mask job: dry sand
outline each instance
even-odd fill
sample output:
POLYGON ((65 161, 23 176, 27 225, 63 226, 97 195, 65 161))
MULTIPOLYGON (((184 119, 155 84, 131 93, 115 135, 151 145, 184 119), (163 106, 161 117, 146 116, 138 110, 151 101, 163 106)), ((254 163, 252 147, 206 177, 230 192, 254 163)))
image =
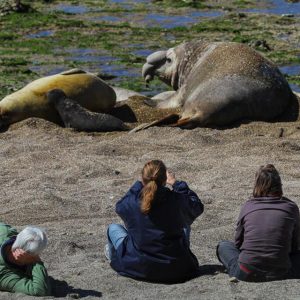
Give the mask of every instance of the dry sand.
MULTIPOLYGON (((122 133, 104 134, 81 133, 59 127, 49 122, 38 119, 29 119, 12 126, 9 130, 0 134, 1 178, 1 221, 14 225, 19 229, 28 224, 47 227, 50 243, 42 257, 51 276, 60 281, 56 289, 56 295, 64 299, 80 298, 91 299, 97 298, 110 299, 300 299, 299 280, 291 280, 262 283, 230 283, 227 274, 219 272, 220 266, 215 255, 215 247, 220 239, 233 239, 235 224, 241 205, 251 194, 255 171, 261 164, 274 163, 282 175, 285 195, 300 205, 300 122, 280 123, 253 122, 229 129, 198 128, 193 130, 182 130, 177 128, 155 127, 133 134, 122 133), (169 285, 140 282, 120 276, 111 269, 103 254, 103 249, 106 242, 106 230, 108 223, 121 221, 114 211, 115 204, 137 178, 144 163, 151 159, 162 159, 176 174, 178 178, 187 181, 189 185, 200 197, 205 205, 205 212, 192 225, 191 247, 203 268, 203 276, 182 284, 169 285)), ((32 297, 1 292, 0 299, 31 299, 32 297)))

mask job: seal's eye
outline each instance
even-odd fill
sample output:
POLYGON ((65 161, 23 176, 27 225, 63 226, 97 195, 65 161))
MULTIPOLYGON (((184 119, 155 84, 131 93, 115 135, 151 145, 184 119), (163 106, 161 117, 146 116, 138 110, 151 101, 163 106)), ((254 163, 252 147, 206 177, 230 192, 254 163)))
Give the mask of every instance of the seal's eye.
POLYGON ((171 63, 171 58, 167 58, 166 61, 167 63, 171 63))

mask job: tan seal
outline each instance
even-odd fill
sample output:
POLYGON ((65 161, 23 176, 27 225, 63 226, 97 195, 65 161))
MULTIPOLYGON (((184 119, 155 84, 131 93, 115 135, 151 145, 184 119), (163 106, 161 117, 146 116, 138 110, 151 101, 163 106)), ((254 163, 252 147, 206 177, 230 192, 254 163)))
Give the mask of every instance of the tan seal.
POLYGON ((61 118, 57 110, 48 101, 46 93, 53 89, 62 89, 68 98, 72 99, 88 110, 96 112, 106 112, 112 108, 116 102, 116 96, 114 90, 96 75, 77 69, 73 69, 68 71, 58 74, 41 78, 30 83, 21 89, 5 97, 0 103, 0 127, 2 128, 11 124, 25 119, 31 117, 43 118, 58 124, 62 124, 61 118))

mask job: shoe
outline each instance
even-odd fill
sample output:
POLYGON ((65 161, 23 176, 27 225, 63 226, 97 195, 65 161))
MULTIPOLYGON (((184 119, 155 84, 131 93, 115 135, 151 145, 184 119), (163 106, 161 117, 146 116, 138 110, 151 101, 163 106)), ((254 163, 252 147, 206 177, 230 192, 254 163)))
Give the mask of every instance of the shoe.
POLYGON ((110 262, 111 260, 111 258, 109 246, 107 243, 104 248, 104 254, 108 261, 110 262))
POLYGON ((231 283, 237 283, 240 281, 235 277, 230 277, 229 280, 231 283))

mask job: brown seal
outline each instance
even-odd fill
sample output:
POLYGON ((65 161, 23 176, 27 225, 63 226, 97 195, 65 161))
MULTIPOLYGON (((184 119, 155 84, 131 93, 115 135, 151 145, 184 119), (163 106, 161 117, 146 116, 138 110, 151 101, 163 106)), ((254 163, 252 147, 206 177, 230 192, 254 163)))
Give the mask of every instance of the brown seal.
POLYGON ((55 89, 48 92, 47 96, 49 103, 53 105, 58 112, 65 126, 71 128, 75 129, 79 131, 96 131, 98 132, 115 131, 119 130, 120 131, 128 129, 126 125, 119 119, 111 115, 107 114, 92 112, 88 110, 80 105, 75 101, 67 97, 63 91, 59 89, 55 89))
POLYGON ((221 126, 228 125, 241 120, 258 120, 269 121, 281 115, 295 102, 295 96, 291 90, 287 81, 276 66, 253 49, 244 44, 229 42, 222 42, 208 43, 197 40, 181 44, 166 51, 159 51, 148 56, 147 61, 143 67, 142 75, 148 83, 155 75, 173 88, 176 92, 159 94, 152 100, 146 102, 150 105, 162 108, 181 107, 182 112, 181 117, 174 125, 186 128, 192 128, 198 126, 221 126))

